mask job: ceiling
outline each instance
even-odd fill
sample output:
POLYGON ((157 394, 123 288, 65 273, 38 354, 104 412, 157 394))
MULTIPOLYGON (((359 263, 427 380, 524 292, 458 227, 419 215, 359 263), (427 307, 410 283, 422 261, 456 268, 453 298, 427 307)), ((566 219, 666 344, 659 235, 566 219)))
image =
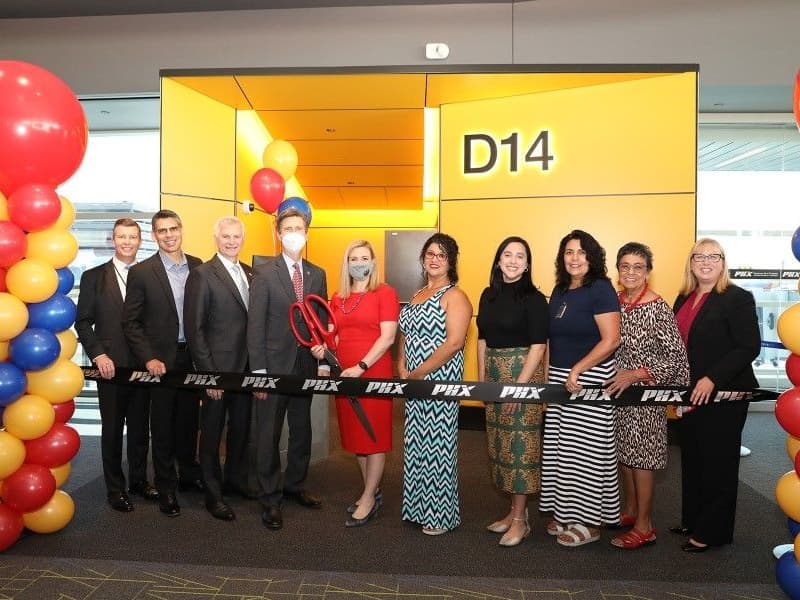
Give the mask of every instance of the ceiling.
POLYGON ((1 0, 0 5, 0 18, 43 18, 166 13, 242 10, 278 9, 341 7, 349 6, 416 5, 489 3, 513 3, 513 0, 403 0, 395 2, 384 0, 1 0))

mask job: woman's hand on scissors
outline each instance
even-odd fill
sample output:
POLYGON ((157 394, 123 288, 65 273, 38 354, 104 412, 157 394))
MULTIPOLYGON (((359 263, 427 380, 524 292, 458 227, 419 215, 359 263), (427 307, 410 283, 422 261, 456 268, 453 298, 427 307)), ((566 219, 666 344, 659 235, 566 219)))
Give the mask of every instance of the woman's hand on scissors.
POLYGON ((325 358, 325 354, 326 344, 319 344, 311 347, 310 350, 311 354, 318 360, 322 360, 325 358))

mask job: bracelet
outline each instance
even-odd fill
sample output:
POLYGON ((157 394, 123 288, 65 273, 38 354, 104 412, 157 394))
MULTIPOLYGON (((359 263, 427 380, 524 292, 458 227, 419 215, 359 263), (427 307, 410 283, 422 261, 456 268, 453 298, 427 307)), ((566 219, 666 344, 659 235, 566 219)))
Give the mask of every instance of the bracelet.
POLYGON ((369 366, 368 368, 367 364, 362 360, 357 363, 360 368, 364 371, 368 370, 369 366))

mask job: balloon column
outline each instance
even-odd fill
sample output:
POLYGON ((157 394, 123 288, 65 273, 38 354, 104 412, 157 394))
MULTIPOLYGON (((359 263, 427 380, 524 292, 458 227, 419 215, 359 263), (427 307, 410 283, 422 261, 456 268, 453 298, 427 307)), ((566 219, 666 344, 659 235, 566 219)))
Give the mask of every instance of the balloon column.
POLYGON ((74 398, 84 385, 82 371, 70 361, 78 343, 70 328, 75 318, 75 303, 67 296, 75 279, 68 267, 78 253, 78 243, 69 230, 74 218, 74 209, 68 199, 59 196, 55 188, 73 174, 84 157, 88 138, 87 124, 79 103, 65 83, 41 67, 17 61, 0 61, 0 410, 4 430, 0 431, 0 552, 14 544, 25 527, 36 533, 52 533, 68 525, 75 511, 70 495, 58 489, 69 476, 69 463, 79 449, 80 439, 76 430, 65 424, 74 411, 74 398))
POLYGON ((255 172, 251 178, 250 187, 252 197, 264 211, 270 214, 277 214, 289 208, 294 208, 306 214, 310 224, 311 216, 311 210, 309 204, 305 199, 297 197, 284 198, 286 190, 286 182, 294 176, 298 162, 298 155, 291 143, 278 139, 269 143, 264 150, 262 160, 264 167, 255 172))

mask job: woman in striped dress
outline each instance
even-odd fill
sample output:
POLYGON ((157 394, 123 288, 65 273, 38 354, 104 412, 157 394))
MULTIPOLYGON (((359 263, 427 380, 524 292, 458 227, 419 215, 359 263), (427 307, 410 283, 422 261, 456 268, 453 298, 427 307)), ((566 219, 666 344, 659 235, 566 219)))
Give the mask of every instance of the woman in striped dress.
MULTIPOLYGON (((452 237, 438 232, 426 241, 419 256, 427 283, 401 311, 399 319, 401 338, 397 372, 402 379, 463 380, 463 348, 473 308, 464 292, 455 286, 458 280, 457 268, 458 246, 452 237)), ((440 535, 458 526, 460 522, 457 463, 457 425, 459 402, 410 397, 405 403, 402 519, 422 524, 422 532, 428 535, 440 535)))
MULTIPOLYGON (((547 408, 543 436, 540 510, 553 513, 553 519, 547 526, 548 533, 557 537, 557 543, 566 546, 578 546, 599 540, 599 528, 605 523, 618 523, 620 516, 620 507, 615 438, 615 414, 612 406, 597 404, 551 404, 547 408)), ((620 314, 617 294, 607 276, 604 250, 590 234, 575 229, 562 239, 556 261, 556 283, 549 302, 550 325, 548 378, 550 383, 563 384, 568 392, 577 393, 586 385, 601 385, 614 374, 613 354, 620 342, 620 314)))

